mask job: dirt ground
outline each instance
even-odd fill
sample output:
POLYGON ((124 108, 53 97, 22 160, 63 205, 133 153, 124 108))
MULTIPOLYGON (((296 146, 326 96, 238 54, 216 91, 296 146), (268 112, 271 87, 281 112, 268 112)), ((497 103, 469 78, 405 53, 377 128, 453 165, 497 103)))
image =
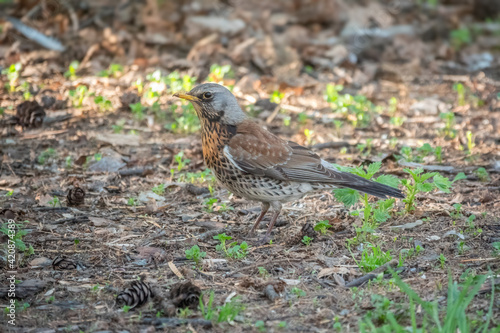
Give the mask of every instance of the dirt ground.
MULTIPOLYGON (((2 282, 10 275, 6 227, 10 218, 18 224, 15 261, 17 286, 16 327, 9 324, 8 310, 2 316, 1 328, 18 332, 151 332, 157 330, 172 332, 296 332, 360 331, 366 321, 374 324, 369 333, 388 323, 386 313, 392 312, 401 326, 411 328, 412 308, 421 326, 424 310, 411 307, 408 294, 401 291, 389 271, 364 284, 357 280, 368 273, 359 267, 369 242, 392 256, 392 268, 424 301, 437 302, 443 318, 448 299, 448 279, 462 284, 468 276, 489 275, 466 310, 473 331, 488 318, 491 331, 500 327, 500 298, 492 295, 500 270, 500 172, 500 24, 496 15, 487 20, 479 1, 398 2, 372 1, 311 1, 265 3, 260 2, 130 1, 128 5, 89 1, 86 7, 75 2, 19 2, 1 7, 36 30, 59 39, 66 51, 49 50, 23 35, 10 20, 0 17, 0 66, 6 71, 0 77, 0 136, 0 197, 2 282), (397 199, 387 220, 368 233, 366 241, 355 241, 364 219, 350 213, 363 207, 361 202, 346 208, 331 191, 318 192, 285 205, 269 244, 247 235, 260 210, 260 204, 236 197, 214 182, 203 161, 199 124, 189 106, 171 95, 191 85, 194 78, 198 84, 208 79, 231 87, 244 109, 271 132, 311 148, 329 162, 350 167, 382 162, 379 173, 409 180, 405 167, 420 167, 452 179, 462 171, 466 177, 453 183, 450 193, 437 189, 417 194, 415 211, 405 212, 405 203, 397 199), (154 296, 137 296, 146 303, 133 309, 116 301, 119 294, 138 279, 146 283, 154 296), (328 83, 339 87, 343 99, 362 96, 360 112, 336 112, 326 93, 328 83), (198 296, 206 306, 213 290, 213 309, 232 303, 236 309, 230 320, 207 319, 198 307, 198 296), (217 248, 216 236, 223 233, 233 238, 227 242, 248 243, 247 254, 233 259, 217 248), (185 253, 195 245, 207 255, 196 265, 185 253), (442 148, 442 158, 417 150, 425 144, 442 148), (318 222, 327 220, 331 227, 323 234, 312 229, 318 222), (211 65, 230 65, 231 72, 220 68, 211 65), (304 235, 313 238, 309 245, 303 243, 304 235), (21 103, 36 100, 38 107, 21 103), (166 76, 176 71, 180 78, 166 76), (19 71, 10 66, 20 63, 19 71)), ((1 307, 10 305, 6 287, 1 287, 1 307)), ((268 216, 261 225, 259 237, 265 233, 268 216)))

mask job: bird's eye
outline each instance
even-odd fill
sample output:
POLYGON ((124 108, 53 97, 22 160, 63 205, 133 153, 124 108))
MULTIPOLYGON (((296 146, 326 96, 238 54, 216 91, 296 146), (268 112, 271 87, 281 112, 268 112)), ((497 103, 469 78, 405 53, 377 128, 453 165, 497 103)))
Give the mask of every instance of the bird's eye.
POLYGON ((203 94, 203 98, 205 99, 209 99, 213 97, 213 94, 210 92, 206 92, 203 94))

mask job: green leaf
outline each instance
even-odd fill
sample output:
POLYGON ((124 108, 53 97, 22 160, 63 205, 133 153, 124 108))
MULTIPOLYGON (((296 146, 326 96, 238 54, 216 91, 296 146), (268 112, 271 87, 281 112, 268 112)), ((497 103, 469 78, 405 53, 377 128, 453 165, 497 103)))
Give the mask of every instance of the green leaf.
POLYGON ((387 185, 392 187, 397 188, 400 182, 400 180, 396 177, 392 175, 380 175, 375 181, 382 184, 387 185))
POLYGON ((372 178, 371 177, 380 170, 382 164, 379 160, 379 162, 376 162, 369 165, 367 171, 367 176, 370 176, 366 179, 372 178))
POLYGON ((417 189, 421 192, 429 192, 433 190, 434 186, 432 183, 427 183, 421 184, 423 183, 418 183, 417 185, 417 189))
POLYGON ((438 173, 437 172, 434 172, 430 173, 426 173, 421 176, 421 182, 423 182, 432 177, 436 175, 438 175, 438 173))
POLYGON ((358 191, 351 189, 345 188, 341 188, 339 189, 334 189, 333 192, 335 196, 335 198, 341 202, 347 207, 353 206, 358 201, 360 196, 358 191))
POLYGON ((450 193, 450 189, 452 185, 452 182, 446 177, 440 176, 442 175, 436 174, 433 179, 435 186, 442 191, 446 193, 450 193))
POLYGON ((458 173, 455 177, 452 182, 453 184, 456 181, 464 179, 467 179, 467 177, 463 172, 459 172, 461 173, 458 173))

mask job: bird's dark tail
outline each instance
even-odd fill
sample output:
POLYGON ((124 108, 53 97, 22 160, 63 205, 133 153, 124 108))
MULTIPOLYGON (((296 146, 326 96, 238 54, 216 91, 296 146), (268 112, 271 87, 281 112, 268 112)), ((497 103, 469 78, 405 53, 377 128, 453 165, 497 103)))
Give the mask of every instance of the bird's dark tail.
POLYGON ((365 179, 359 176, 352 174, 343 172, 343 177, 348 178, 350 182, 344 182, 343 187, 349 188, 385 199, 389 197, 401 198, 402 200, 405 196, 402 191, 396 188, 373 181, 365 179))

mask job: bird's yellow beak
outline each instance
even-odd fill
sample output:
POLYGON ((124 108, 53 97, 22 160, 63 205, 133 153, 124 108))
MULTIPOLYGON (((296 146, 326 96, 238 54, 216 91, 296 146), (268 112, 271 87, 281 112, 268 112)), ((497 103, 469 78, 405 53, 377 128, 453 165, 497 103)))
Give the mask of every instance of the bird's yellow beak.
POLYGON ((196 97, 185 93, 176 93, 172 96, 175 97, 177 97, 183 99, 191 101, 198 101, 200 100, 196 97))

